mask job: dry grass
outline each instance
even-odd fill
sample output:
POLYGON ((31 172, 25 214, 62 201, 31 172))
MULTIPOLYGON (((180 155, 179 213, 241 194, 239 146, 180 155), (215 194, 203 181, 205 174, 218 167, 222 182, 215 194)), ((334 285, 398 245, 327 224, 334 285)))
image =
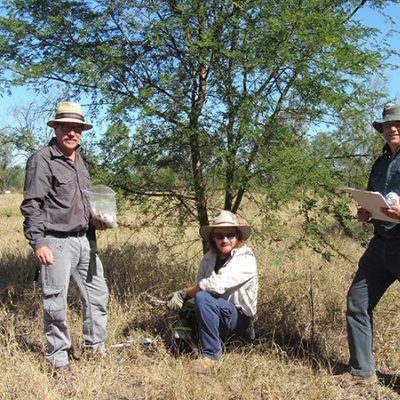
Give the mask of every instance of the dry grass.
MULTIPOLYGON (((338 237, 334 238, 335 245, 351 258, 352 262, 337 258, 329 263, 305 247, 292 248, 288 238, 273 242, 249 242, 257 254, 260 277, 260 301, 257 325, 257 341, 227 349, 216 371, 210 376, 196 376, 191 373, 189 357, 176 358, 169 354, 163 341, 175 316, 163 309, 155 308, 147 303, 147 295, 161 297, 173 290, 191 284, 201 255, 200 245, 195 229, 188 230, 181 238, 171 237, 169 227, 160 223, 156 228, 144 227, 144 217, 132 211, 119 217, 121 222, 131 227, 99 234, 99 246, 111 292, 109 310, 108 345, 135 338, 152 337, 155 343, 148 347, 139 345, 121 349, 110 349, 108 357, 99 361, 72 361, 77 376, 75 381, 59 382, 50 377, 43 356, 44 347, 41 316, 40 289, 33 280, 34 266, 30 250, 22 234, 22 220, 18 208, 21 198, 17 195, 2 195, 0 199, 0 345, 0 399, 78 399, 82 400, 103 399, 191 399, 247 400, 258 399, 272 400, 353 399, 394 399, 399 397, 400 356, 398 350, 400 300, 397 285, 393 286, 378 306, 375 316, 375 352, 379 374, 385 385, 347 390, 333 386, 330 381, 332 371, 346 362, 348 358, 344 317, 345 295, 362 249, 357 243, 338 237)), ((71 290, 69 320, 75 346, 78 350, 81 339, 80 304, 71 290)), ((292 233, 298 229, 293 222, 292 233)))

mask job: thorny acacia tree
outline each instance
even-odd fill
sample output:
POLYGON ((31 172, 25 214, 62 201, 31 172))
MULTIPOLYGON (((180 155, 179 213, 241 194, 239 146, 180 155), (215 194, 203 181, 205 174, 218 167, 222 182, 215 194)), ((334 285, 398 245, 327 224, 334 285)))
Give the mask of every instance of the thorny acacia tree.
MULTIPOLYGON (((8 85, 30 83, 45 90, 53 90, 56 83, 67 90, 74 100, 81 95, 90 96, 92 105, 106 110, 110 117, 135 128, 130 137, 124 128, 120 136, 113 128, 101 145, 103 149, 115 150, 112 144, 123 143, 109 167, 114 184, 129 193, 170 198, 170 204, 192 214, 201 226, 207 223, 211 186, 218 184, 224 193, 223 207, 236 212, 252 182, 273 184, 280 175, 279 164, 271 165, 269 158, 281 163, 287 152, 296 158, 298 166, 317 165, 318 161, 306 148, 305 134, 311 126, 363 115, 380 96, 366 84, 371 77, 380 72, 390 51, 383 42, 368 50, 367 41, 377 33, 356 20, 358 11, 365 6, 380 8, 397 1, 289 0, 285 1, 239 0, 195 0, 95 1, 5 0, 0 20, 0 69, 3 89, 8 85), (160 168, 165 178, 160 180, 160 168)), ((304 174, 305 179, 297 179, 297 188, 291 188, 291 199, 304 188, 318 187, 318 173, 313 178, 304 174)), ((297 173, 287 165, 286 178, 297 173)))

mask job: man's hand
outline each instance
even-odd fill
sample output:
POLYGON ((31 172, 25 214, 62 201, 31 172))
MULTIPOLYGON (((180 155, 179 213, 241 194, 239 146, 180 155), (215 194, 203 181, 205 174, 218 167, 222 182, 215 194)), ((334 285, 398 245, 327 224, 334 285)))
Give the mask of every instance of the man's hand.
POLYGON ((397 219, 400 219, 400 206, 398 205, 393 205, 389 208, 381 208, 381 211, 386 215, 389 217, 397 219))
POLYGON ((100 219, 95 216, 92 216, 93 223, 96 229, 97 230, 102 231, 110 228, 111 227, 100 219))
POLYGON ((372 216, 370 212, 365 209, 366 208, 359 207, 357 210, 357 217, 359 221, 364 222, 368 222, 371 220, 372 216))
POLYGON ((53 254, 51 250, 48 246, 42 246, 34 251, 35 256, 39 264, 45 265, 49 265, 53 264, 54 260, 53 258, 53 254))
POLYGON ((174 292, 168 296, 167 296, 166 300, 169 302, 165 305, 169 308, 173 310, 180 310, 183 306, 184 303, 187 297, 187 294, 185 290, 181 290, 174 292))

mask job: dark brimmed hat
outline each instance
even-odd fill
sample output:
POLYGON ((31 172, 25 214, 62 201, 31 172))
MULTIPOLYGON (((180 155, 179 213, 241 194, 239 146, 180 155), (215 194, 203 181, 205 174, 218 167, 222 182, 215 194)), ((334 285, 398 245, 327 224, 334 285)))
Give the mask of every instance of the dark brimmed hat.
POLYGON ((47 125, 54 128, 60 123, 74 123, 81 124, 84 130, 89 130, 94 126, 84 121, 84 113, 79 103, 75 103, 67 101, 65 102, 60 102, 57 107, 55 119, 48 121, 47 125))
POLYGON ((247 240, 251 233, 251 229, 249 225, 245 224, 238 224, 236 215, 229 211, 225 210, 221 210, 214 218, 211 224, 204 226, 200 227, 200 234, 204 240, 208 240, 210 234, 213 229, 219 227, 234 227, 241 232, 241 240, 247 240))
POLYGON ((400 121, 400 104, 392 104, 385 107, 382 114, 382 118, 383 119, 374 121, 372 125, 378 132, 382 133, 383 131, 383 125, 385 122, 396 121, 400 121))

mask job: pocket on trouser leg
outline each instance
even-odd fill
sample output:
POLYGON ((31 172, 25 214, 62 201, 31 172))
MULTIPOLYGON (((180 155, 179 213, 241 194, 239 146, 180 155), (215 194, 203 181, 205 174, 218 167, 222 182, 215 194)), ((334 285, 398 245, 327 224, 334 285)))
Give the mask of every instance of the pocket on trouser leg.
POLYGON ((61 321, 65 320, 66 316, 66 302, 64 296, 64 287, 47 287, 42 289, 43 307, 44 319, 50 321, 61 321))

